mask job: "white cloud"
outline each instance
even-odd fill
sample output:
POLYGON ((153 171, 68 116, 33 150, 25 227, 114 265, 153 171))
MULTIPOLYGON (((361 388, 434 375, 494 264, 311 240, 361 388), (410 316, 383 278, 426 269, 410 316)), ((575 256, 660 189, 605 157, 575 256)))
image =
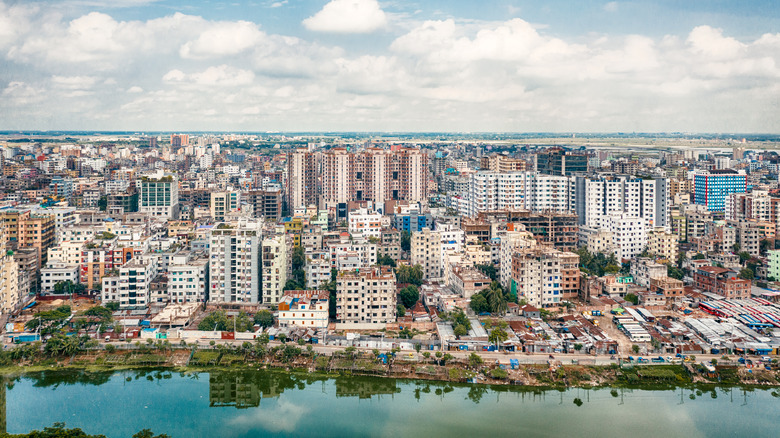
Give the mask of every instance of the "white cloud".
POLYGON ((619 8, 619 3, 615 1, 614 1, 604 4, 603 9, 606 12, 617 12, 619 8))
POLYGON ((179 70, 171 70, 162 77, 163 81, 170 83, 180 83, 192 85, 215 86, 244 86, 252 83, 254 78, 254 73, 248 70, 240 69, 223 64, 218 66, 212 66, 203 71, 187 74, 179 70))
POLYGON ((215 57, 236 55, 251 48, 260 42, 266 35, 258 29, 256 24, 244 21, 236 22, 222 22, 214 24, 209 28, 200 33, 195 40, 186 42, 181 48, 179 53, 184 58, 192 58, 199 59, 215 57))
POLYGON ((312 31, 334 33, 370 33, 385 27, 387 23, 386 13, 381 9, 377 0, 332 0, 314 15, 303 20, 303 26, 312 31))
POLYGON ((278 8, 283 6, 287 4, 288 2, 288 0, 282 0, 284 1, 279 1, 275 2, 270 5, 270 8, 278 8))
POLYGON ((310 409, 296 405, 288 401, 282 399, 277 401, 274 407, 261 409, 254 409, 249 413, 237 416, 229 421, 231 427, 241 430, 250 430, 258 428, 262 428, 270 432, 286 432, 290 433, 296 429, 298 423, 310 409))
POLYGON ((75 90, 92 88, 97 81, 97 78, 89 76, 56 76, 52 76, 52 81, 54 85, 60 88, 75 90))
POLYGON ((125 91, 128 93, 134 94, 141 93, 144 91, 143 88, 142 88, 138 86, 133 86, 129 88, 125 91))

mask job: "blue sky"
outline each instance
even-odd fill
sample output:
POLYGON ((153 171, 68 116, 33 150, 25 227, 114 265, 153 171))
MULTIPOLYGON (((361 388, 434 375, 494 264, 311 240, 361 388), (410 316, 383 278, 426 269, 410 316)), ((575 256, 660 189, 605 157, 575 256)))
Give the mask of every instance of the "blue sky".
POLYGON ((0 0, 0 129, 201 130, 560 131, 780 132, 780 7, 776 2, 701 0, 641 2, 573 1, 485 1, 269 0, 239 1, 103 0, 24 1, 0 0))

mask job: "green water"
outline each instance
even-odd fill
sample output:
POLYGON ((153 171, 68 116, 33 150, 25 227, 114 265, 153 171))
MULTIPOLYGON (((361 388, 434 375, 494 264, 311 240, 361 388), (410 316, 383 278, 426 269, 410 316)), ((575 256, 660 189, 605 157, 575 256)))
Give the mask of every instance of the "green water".
POLYGON ((322 379, 303 374, 291 375, 278 372, 223 372, 182 375, 165 371, 104 374, 51 372, 8 380, 0 400, 8 433, 19 433, 42 428, 58 422, 111 437, 127 437, 144 428, 178 437, 335 436, 415 436, 528 436, 657 437, 777 436, 780 425, 780 402, 778 390, 744 390, 739 388, 652 390, 571 389, 566 391, 477 386, 372 378, 350 378, 322 379))

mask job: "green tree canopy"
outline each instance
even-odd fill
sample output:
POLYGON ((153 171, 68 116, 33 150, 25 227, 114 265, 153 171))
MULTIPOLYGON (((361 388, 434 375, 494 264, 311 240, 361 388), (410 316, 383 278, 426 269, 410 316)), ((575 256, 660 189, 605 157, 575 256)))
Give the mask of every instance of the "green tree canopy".
POLYGON ((417 286, 411 285, 404 288, 400 291, 399 295, 401 302, 406 308, 411 309, 419 301, 420 295, 417 286))
POLYGON ((266 309, 262 309, 256 313, 253 318, 255 324, 259 325, 264 328, 273 326, 275 318, 274 319, 273 313, 266 309))

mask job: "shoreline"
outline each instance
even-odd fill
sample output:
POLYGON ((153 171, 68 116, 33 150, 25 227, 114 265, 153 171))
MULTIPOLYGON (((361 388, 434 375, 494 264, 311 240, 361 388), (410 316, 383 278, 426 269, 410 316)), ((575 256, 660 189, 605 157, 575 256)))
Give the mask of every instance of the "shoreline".
MULTIPOLYGON (((219 351, 217 362, 224 357, 234 361, 227 364, 180 364, 165 362, 153 364, 104 363, 98 359, 106 359, 106 355, 77 355, 70 358, 54 358, 0 366, 0 375, 6 380, 37 373, 63 373, 100 374, 139 371, 167 371, 181 373, 241 372, 260 371, 307 375, 325 379, 345 377, 373 377, 383 379, 426 381, 450 384, 481 385, 499 388, 504 387, 554 389, 580 388, 585 389, 599 388, 666 389, 701 386, 716 387, 732 387, 770 389, 780 387, 780 372, 760 370, 748 372, 744 368, 716 366, 717 374, 708 376, 696 372, 697 365, 632 365, 624 368, 613 365, 561 365, 555 366, 522 364, 515 369, 508 370, 488 363, 470 364, 466 361, 450 359, 440 366, 434 360, 414 363, 391 358, 386 365, 364 354, 324 356, 320 355, 300 356, 289 362, 278 361, 275 357, 235 361, 236 355, 219 351)), ((173 350, 168 360, 172 360, 181 350, 173 350)), ((200 349, 190 352, 191 360, 200 349)))

